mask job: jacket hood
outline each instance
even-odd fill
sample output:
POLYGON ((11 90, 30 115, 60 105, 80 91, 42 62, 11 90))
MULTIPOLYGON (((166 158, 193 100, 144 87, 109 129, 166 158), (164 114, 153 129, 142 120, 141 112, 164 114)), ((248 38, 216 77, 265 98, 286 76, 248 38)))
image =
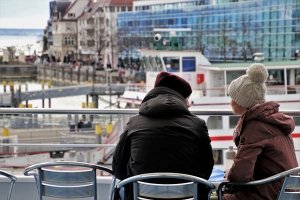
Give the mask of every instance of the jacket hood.
POLYGON ((275 102, 270 101, 265 103, 255 105, 246 112, 244 118, 245 121, 250 121, 248 120, 254 119, 267 123, 272 124, 276 126, 281 129, 283 133, 287 135, 292 133, 293 132, 295 127, 295 123, 292 117, 279 112, 279 104, 275 102))
POLYGON ((179 115, 186 114, 190 115, 191 114, 186 105, 185 100, 182 96, 182 95, 177 92, 174 90, 167 87, 157 87, 153 89, 145 96, 143 100, 139 110, 139 114, 152 117, 160 117, 160 118, 176 116, 179 115))

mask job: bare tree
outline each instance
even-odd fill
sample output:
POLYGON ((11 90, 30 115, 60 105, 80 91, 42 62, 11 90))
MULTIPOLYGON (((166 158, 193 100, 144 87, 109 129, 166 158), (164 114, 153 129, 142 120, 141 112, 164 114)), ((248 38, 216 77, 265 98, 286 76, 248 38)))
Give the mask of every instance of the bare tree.
POLYGON ((10 46, 6 48, 8 49, 7 50, 9 54, 8 57, 8 62, 10 63, 15 61, 15 59, 16 47, 14 46, 10 46))
POLYGON ((97 19, 95 25, 95 42, 97 55, 96 62, 100 64, 101 66, 103 63, 103 51, 105 47, 106 35, 104 11, 102 7, 99 7, 96 12, 96 15, 95 15, 97 19))
POLYGON ((249 24, 249 20, 245 14, 243 14, 242 17, 242 39, 243 43, 242 50, 242 56, 244 61, 247 61, 247 45, 248 39, 247 41, 248 30, 249 24))
POLYGON ((221 35, 220 41, 221 39, 220 43, 221 41, 220 49, 221 47, 221 53, 223 56, 224 61, 226 62, 227 58, 226 59, 227 46, 228 42, 227 29, 227 21, 228 23, 226 16, 224 16, 224 18, 222 22, 220 32, 221 32, 220 37, 221 35))

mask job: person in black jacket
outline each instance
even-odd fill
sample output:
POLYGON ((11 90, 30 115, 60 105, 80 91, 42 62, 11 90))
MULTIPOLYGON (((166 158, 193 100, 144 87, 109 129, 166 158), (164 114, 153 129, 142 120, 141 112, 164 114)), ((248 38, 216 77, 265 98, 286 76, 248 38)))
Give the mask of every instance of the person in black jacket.
MULTIPOLYGON (((207 179, 210 177, 214 164, 211 143, 205 121, 194 115, 188 110, 189 104, 188 99, 192 92, 190 84, 179 76, 166 72, 162 72, 157 75, 154 88, 146 95, 141 104, 138 115, 132 117, 129 121, 125 130, 121 135, 114 154, 112 167, 116 178, 122 180, 128 177, 144 173, 159 172, 168 172, 183 173, 192 175, 207 179)), ((128 196, 127 199, 132 199, 128 196)))

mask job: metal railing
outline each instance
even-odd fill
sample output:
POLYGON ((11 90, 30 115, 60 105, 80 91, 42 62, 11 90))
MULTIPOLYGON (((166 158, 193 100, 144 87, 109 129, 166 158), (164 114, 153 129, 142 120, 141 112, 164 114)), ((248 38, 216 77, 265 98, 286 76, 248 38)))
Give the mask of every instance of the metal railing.
MULTIPOLYGON (((46 154, 55 155, 61 153, 66 153, 68 157, 66 159, 81 161, 88 159, 83 161, 91 162, 106 161, 112 158, 113 152, 120 134, 122 133, 130 117, 138 113, 138 109, 48 109, 26 108, 0 108, 0 128, 2 128, 2 136, 0 136, 0 167, 4 166, 9 167, 15 166, 12 164, 20 156, 30 156, 36 160, 28 163, 40 162, 43 154, 46 159, 46 154), (82 119, 91 122, 89 128, 85 129, 78 128, 77 123, 82 119), (17 120, 20 125, 16 128, 12 128, 12 120, 17 120), (6 159, 6 163, 2 160, 6 159), (74 150, 76 154, 74 157, 74 150), (10 137, 13 139, 8 139, 10 137)), ((234 116, 231 110, 227 109, 222 110, 210 109, 192 109, 189 111, 198 116, 234 116)), ((300 110, 284 110, 283 112, 294 117, 298 127, 297 132, 299 135, 300 119, 300 110)), ((224 150, 228 148, 225 144, 223 148, 217 148, 217 150, 224 150)), ((299 142, 296 146, 296 151, 300 151, 299 142)), ((58 155, 57 159, 62 159, 58 155)), ((28 157, 24 160, 30 160, 28 157)), ((20 167, 24 166, 20 164, 20 167)))
MULTIPOLYGON (((5 121, 9 121, 8 117, 14 117, 19 116, 21 119, 30 116, 42 115, 44 117, 39 118, 39 122, 42 120, 47 120, 47 124, 52 124, 48 120, 52 120, 61 115, 66 115, 66 123, 71 124, 79 121, 79 115, 86 116, 107 116, 111 122, 114 119, 119 120, 123 119, 119 116, 128 116, 125 118, 129 119, 129 117, 138 113, 138 109, 58 109, 46 108, 42 109, 32 108, 0 108, 0 122, 1 128, 5 127, 5 122, 1 124, 1 119, 5 121), (71 114, 73 117, 70 118, 71 114), (50 117, 54 115, 55 117, 50 117)), ((231 110, 226 109, 222 110, 218 109, 190 109, 191 113, 192 113, 198 116, 234 116, 231 110)), ((59 146, 78 147, 94 147, 113 146, 116 144, 53 144, 49 144, 45 143, 41 144, 20 143, 14 144, 5 144, 1 143, 0 146, 26 146, 30 145, 41 146, 47 146, 51 145, 61 147, 59 146)), ((284 110, 280 112, 296 117, 300 117, 300 110, 284 110)), ((99 122, 99 117, 97 122, 94 118, 94 123, 99 122)), ((24 123, 24 129, 28 128, 24 123)), ((123 131, 122 127, 117 131, 123 131)), ((54 123, 53 127, 58 124, 54 123)), ((62 121, 61 117, 58 119, 62 121)))

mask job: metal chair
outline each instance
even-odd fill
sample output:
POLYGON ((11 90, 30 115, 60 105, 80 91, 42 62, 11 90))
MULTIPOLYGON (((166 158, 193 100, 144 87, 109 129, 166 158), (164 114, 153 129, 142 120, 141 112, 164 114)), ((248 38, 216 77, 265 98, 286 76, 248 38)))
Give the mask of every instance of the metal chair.
POLYGON ((276 180, 283 179, 284 177, 284 181, 280 191, 278 195, 277 200, 299 200, 300 198, 300 167, 296 167, 296 168, 291 169, 274 175, 264 179, 252 181, 244 183, 230 182, 222 182, 219 186, 217 191, 218 195, 218 199, 221 200, 223 199, 224 187, 227 186, 245 186, 260 185, 264 184, 269 183, 276 180))
POLYGON ((16 181, 18 179, 13 175, 4 171, 0 170, 0 175, 5 177, 9 179, 10 179, 10 184, 9 189, 7 195, 7 200, 10 200, 11 199, 11 195, 16 181))
POLYGON ((125 187, 132 183, 133 200, 163 199, 193 199, 197 200, 199 192, 199 186, 205 187, 208 193, 207 199, 209 199, 212 192, 215 188, 214 184, 202 178, 190 175, 177 173, 148 173, 146 174, 142 174, 130 177, 121 181, 116 184, 115 189, 115 194, 119 195, 121 200, 125 199, 125 187), (175 180, 178 182, 179 179, 181 183, 153 183, 153 179, 157 179, 164 180, 164 182, 175 180))
MULTIPOLYGON (((79 162, 59 161, 61 162, 50 162, 37 164, 27 167, 24 171, 24 176, 34 176, 36 183, 40 200, 44 197, 52 197, 66 199, 82 198, 93 197, 94 200, 97 200, 97 171, 104 172, 112 175, 112 170, 103 166, 89 163, 79 162)), ((112 198, 113 188, 115 183, 115 179, 113 175, 109 197, 100 197, 106 200, 112 198)))

